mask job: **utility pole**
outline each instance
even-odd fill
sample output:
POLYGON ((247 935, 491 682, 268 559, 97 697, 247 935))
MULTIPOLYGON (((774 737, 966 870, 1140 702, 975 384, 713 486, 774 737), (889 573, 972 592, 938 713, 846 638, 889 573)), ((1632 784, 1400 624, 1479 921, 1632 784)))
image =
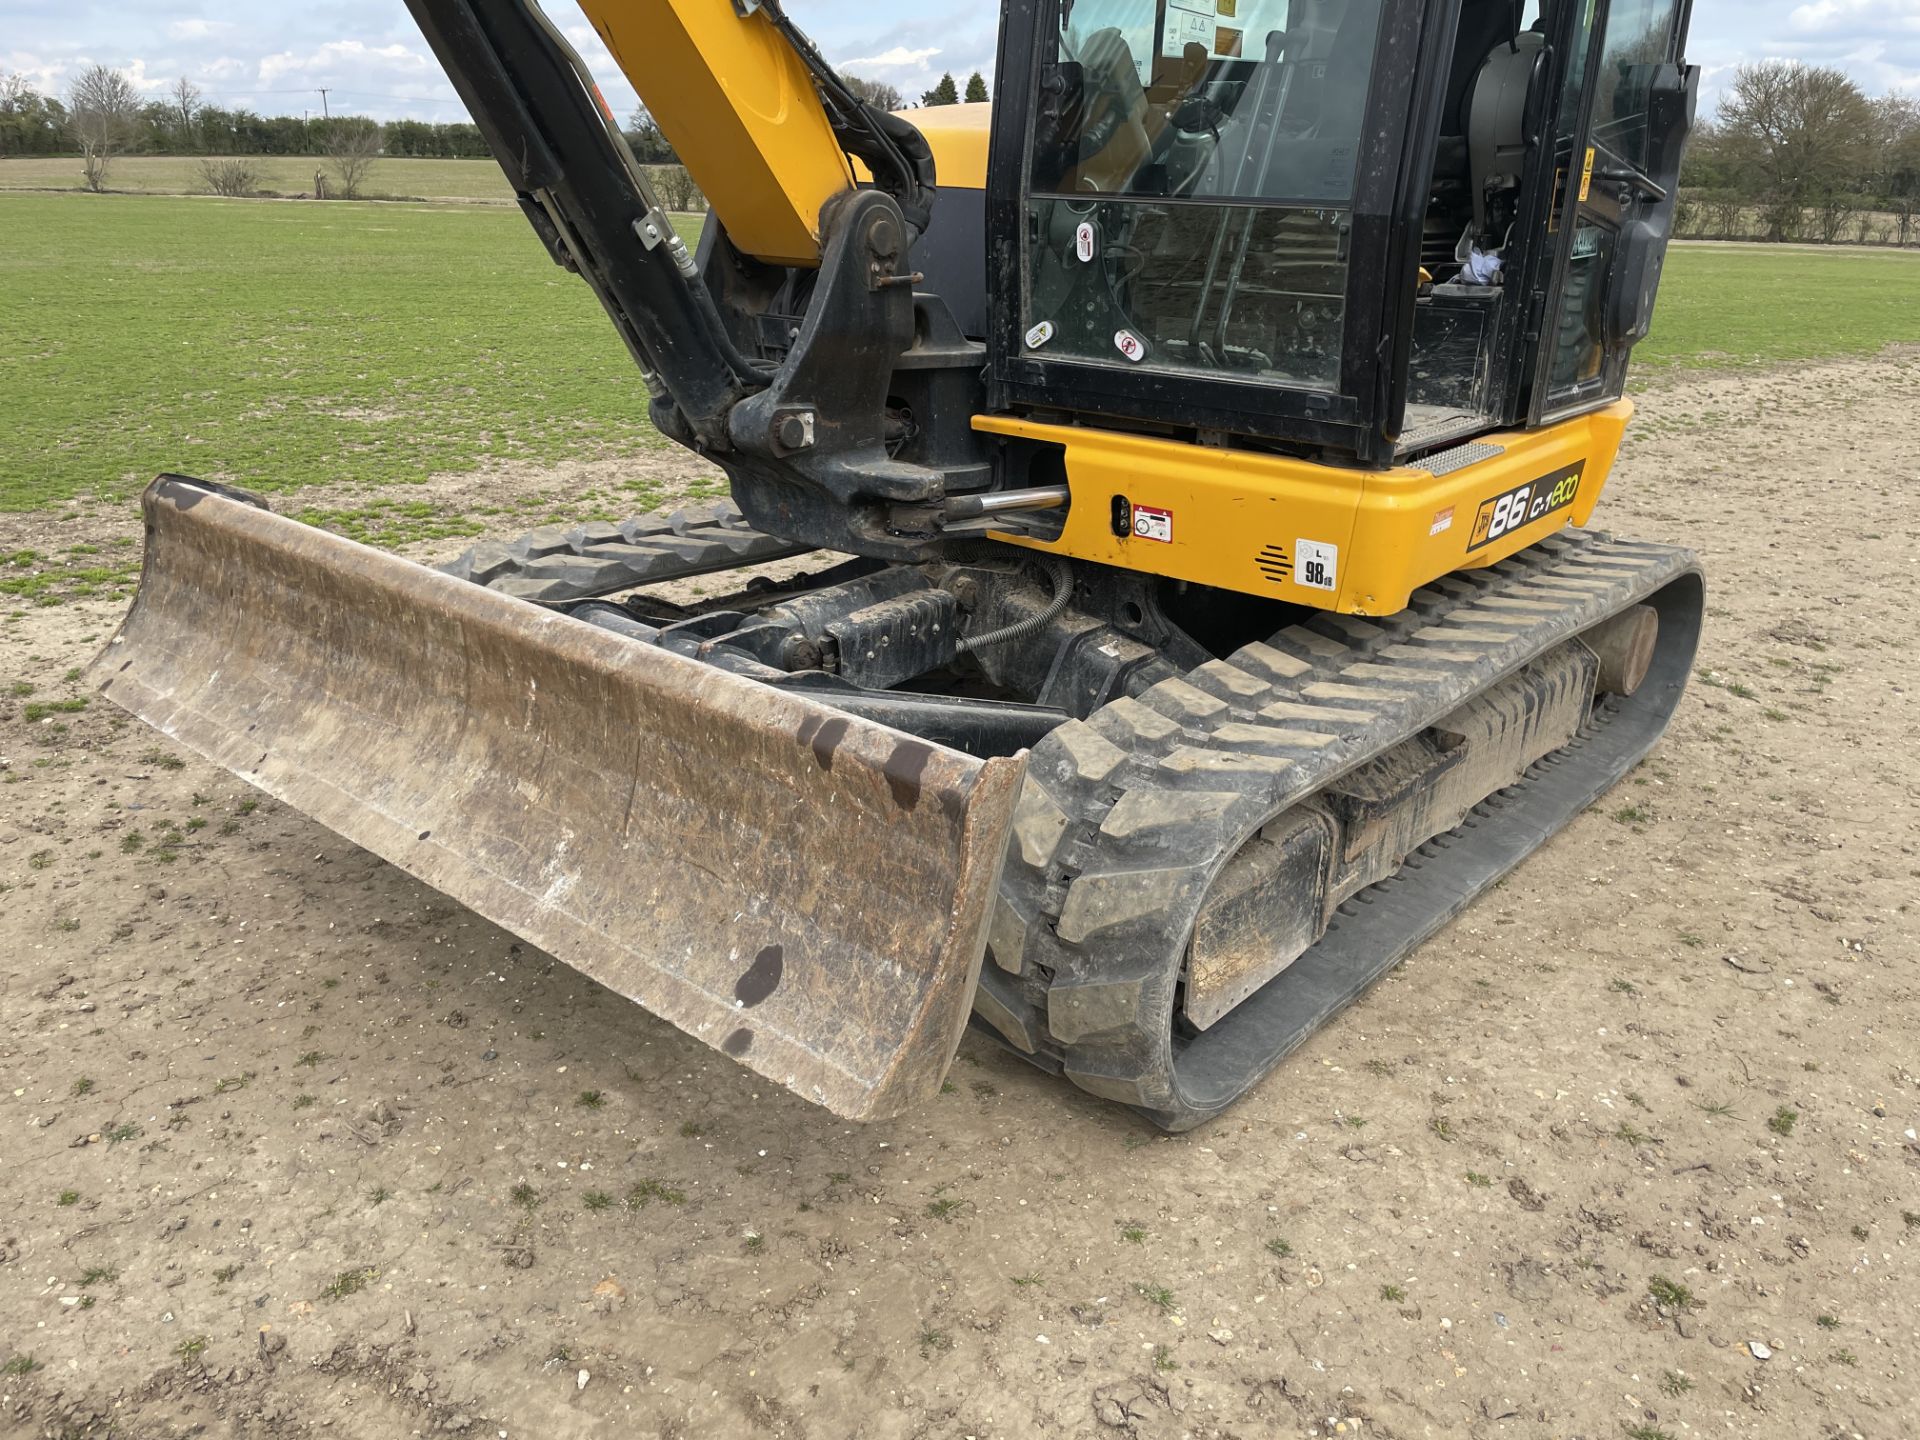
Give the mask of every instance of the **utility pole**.
POLYGON ((328 107, 327 97, 329 92, 328 88, 318 87, 318 92, 323 100, 323 120, 330 120, 330 114, 328 107))

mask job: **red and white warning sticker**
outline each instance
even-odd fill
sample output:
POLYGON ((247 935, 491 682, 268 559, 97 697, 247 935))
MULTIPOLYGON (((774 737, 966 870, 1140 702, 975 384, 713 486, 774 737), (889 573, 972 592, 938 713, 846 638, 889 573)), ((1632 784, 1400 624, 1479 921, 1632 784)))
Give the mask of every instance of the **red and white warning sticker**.
POLYGON ((1136 538, 1163 543, 1173 543, 1173 513, 1169 510, 1139 506, 1133 506, 1133 532, 1136 538))
POLYGON ((1115 345, 1119 352, 1130 362, 1138 363, 1144 359, 1146 354, 1146 346, 1139 336, 1130 330, 1122 329, 1115 334, 1115 345))
POLYGON ((1082 264, 1091 263, 1096 255, 1096 233, 1093 225, 1089 222, 1083 222, 1077 228, 1075 245, 1077 257, 1082 264))

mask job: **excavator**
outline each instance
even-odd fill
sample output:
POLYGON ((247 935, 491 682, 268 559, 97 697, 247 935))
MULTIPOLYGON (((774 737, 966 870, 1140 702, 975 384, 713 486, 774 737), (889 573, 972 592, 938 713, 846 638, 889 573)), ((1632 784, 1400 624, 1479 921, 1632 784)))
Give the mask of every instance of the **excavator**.
MULTIPOLYGON (((164 474, 144 494, 145 570, 130 614, 90 671, 98 690, 160 731, 770 1079, 846 1118, 887 1119, 936 1094, 968 1028, 1175 1133, 1219 1115, 1312 1034, 1616 783, 1663 734, 1692 671, 1705 600, 1694 556, 1590 527, 1633 410, 1623 393, 1632 350, 1649 332, 1699 80, 1684 58, 1688 0, 1003 0, 994 104, 881 112, 835 71, 777 0, 583 0, 585 15, 711 203, 697 244, 681 238, 573 45, 533 0, 407 0, 552 260, 591 289, 634 361, 633 398, 660 432, 725 472, 733 502, 615 523, 554 524, 431 569, 278 515, 237 486, 164 474)), ((448 309, 486 303, 451 283, 448 309)))

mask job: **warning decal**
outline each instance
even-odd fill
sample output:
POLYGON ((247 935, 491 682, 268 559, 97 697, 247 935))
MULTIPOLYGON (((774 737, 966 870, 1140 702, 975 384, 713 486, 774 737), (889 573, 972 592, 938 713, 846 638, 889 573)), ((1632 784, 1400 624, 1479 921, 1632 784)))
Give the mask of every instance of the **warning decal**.
POLYGON ((1173 543, 1173 513, 1168 510, 1139 506, 1134 506, 1133 511, 1133 533, 1136 538, 1163 543, 1173 543))

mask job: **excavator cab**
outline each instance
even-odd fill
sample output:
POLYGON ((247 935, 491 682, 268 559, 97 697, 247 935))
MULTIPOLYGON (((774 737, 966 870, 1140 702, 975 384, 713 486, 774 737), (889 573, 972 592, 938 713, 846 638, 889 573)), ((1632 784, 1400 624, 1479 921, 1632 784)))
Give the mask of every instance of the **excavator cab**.
POLYGON ((1680 64, 1684 0, 1522 3, 1500 0, 1051 0, 1008 6, 990 192, 998 305, 993 341, 994 380, 1005 404, 1062 407, 1338 453, 1375 467, 1493 429, 1572 416, 1619 400, 1631 346, 1645 335, 1672 217, 1679 156, 1691 122, 1696 73, 1680 64))
POLYGON ((996 105, 882 114, 859 98, 776 0, 583 0, 588 18, 712 202, 703 235, 687 244, 563 32, 530 0, 408 0, 550 258, 593 292, 634 361, 633 406, 727 477, 730 506, 547 528, 427 568, 286 519, 230 483, 163 474, 145 495, 148 547, 135 608, 91 672, 101 692, 173 737, 771 1079, 849 1118, 885 1118, 936 1093, 966 1027, 1175 1131, 1219 1114, 1316 1029, 1613 784, 1664 732, 1689 675, 1705 601, 1691 555, 1588 530, 1632 409, 1621 395, 1632 346, 1648 332, 1695 95, 1682 0, 1005 0, 996 105))

